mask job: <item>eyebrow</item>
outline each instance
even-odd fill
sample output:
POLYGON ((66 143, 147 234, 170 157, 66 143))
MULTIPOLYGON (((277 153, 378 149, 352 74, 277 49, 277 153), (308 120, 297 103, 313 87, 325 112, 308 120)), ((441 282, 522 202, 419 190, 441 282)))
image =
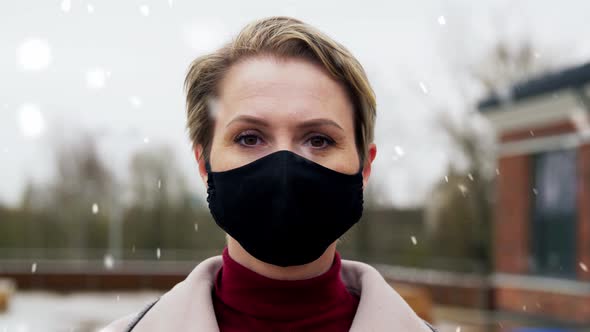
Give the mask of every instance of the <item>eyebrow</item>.
MULTIPOLYGON (((323 118, 318 118, 305 121, 295 126, 299 129, 310 128, 322 126, 326 125, 335 127, 341 130, 345 130, 334 121, 329 119, 323 118)), ((240 115, 231 120, 225 127, 231 126, 230 125, 235 122, 243 122, 261 126, 267 128, 271 126, 268 122, 261 118, 252 116, 244 115, 240 115)))

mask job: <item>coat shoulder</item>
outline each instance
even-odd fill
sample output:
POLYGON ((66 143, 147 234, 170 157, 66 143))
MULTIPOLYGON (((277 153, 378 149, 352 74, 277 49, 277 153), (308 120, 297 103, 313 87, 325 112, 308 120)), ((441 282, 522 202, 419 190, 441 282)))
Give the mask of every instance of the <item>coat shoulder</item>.
POLYGON ((145 306, 145 308, 138 312, 124 317, 117 320, 112 323, 103 330, 99 332, 131 332, 135 326, 152 307, 157 303, 159 299, 157 299, 145 306))
POLYGON ((424 322, 432 332, 438 332, 431 324, 425 321, 424 322))
POLYGON ((129 327, 135 318, 138 314, 139 313, 133 313, 126 316, 120 318, 112 322, 108 325, 99 331, 100 332, 127 332, 129 327))

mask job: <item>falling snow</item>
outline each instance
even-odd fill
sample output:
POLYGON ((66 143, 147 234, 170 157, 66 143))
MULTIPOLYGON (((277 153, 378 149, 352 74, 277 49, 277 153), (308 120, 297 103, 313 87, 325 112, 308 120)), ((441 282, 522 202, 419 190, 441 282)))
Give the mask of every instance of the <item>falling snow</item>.
POLYGON ((459 325, 456 329, 456 332, 461 332, 461 328, 459 325))
POLYGON ((94 6, 92 4, 88 4, 87 7, 88 14, 89 13, 91 14, 94 13, 94 6))
POLYGON ((99 211, 99 207, 97 203, 94 203, 92 206, 92 212, 93 214, 97 214, 99 211))
POLYGON ((162 184, 161 180, 159 179, 157 183, 158 190, 159 189, 160 189, 162 184))
POLYGON ((413 244, 413 245, 417 245, 417 240, 415 236, 411 236, 411 240, 413 244))
POLYGON ((197 232, 198 230, 198 224, 196 223, 194 223, 194 231, 197 232))
POLYGON ((129 96, 129 101, 134 108, 140 108, 142 105, 142 100, 137 96, 131 96, 130 98, 129 96))
POLYGON ((425 83, 421 82, 419 82, 419 85, 421 89, 424 94, 428 94, 429 92, 427 87, 426 87, 425 83))
POLYGON ((25 103, 20 107, 18 115, 19 124, 21 132, 25 137, 34 138, 40 136, 44 132, 45 128, 45 122, 42 114, 38 105, 30 103, 25 103))
POLYGON ((441 15, 442 16, 439 16, 437 20, 440 25, 446 25, 446 21, 445 17, 441 15))
POLYGON ((37 269, 37 264, 38 263, 34 262, 31 267, 31 273, 36 273, 37 269))
POLYGON ((579 265, 581 269, 585 272, 588 272, 588 268, 585 263, 581 262, 579 262, 579 265))
POLYGON ((150 7, 147 5, 141 5, 139 8, 141 14, 146 17, 149 16, 150 12, 150 7))
POLYGON ((474 178, 472 174, 470 173, 469 172, 468 177, 471 181, 474 181, 474 178))
POLYGON ((449 180, 448 176, 446 176, 444 177, 446 182, 447 182, 448 184, 449 180))
POLYGON ((113 256, 110 254, 106 254, 104 257, 103 261, 104 267, 108 270, 112 270, 114 266, 115 261, 113 256))
POLYGON ((162 249, 158 248, 157 247, 156 254, 157 259, 160 259, 161 255, 161 250, 162 249))
POLYGON ((144 137, 143 141, 145 144, 149 143, 150 139, 149 141, 149 137, 144 137))
POLYGON ((104 69, 98 68, 94 68, 89 70, 86 72, 86 82, 88 87, 92 89, 99 89, 104 87, 106 82, 107 76, 107 75, 104 69))
POLYGON ((61 3, 61 10, 66 13, 68 13, 71 9, 71 0, 63 0, 61 3))
POLYGON ((23 42, 17 49, 17 60, 22 69, 30 71, 35 71, 47 68, 51 62, 52 58, 52 54, 51 49, 47 41, 40 39, 30 39, 23 42))
POLYGON ((207 103, 209 116, 210 118, 215 119, 219 113, 219 108, 220 106, 218 101, 214 98, 210 98, 207 103))
POLYGON ((468 190, 466 186, 462 184, 460 184, 457 186, 458 188, 464 196, 465 196, 468 190))
POLYGON ((534 194, 534 195, 538 195, 538 190, 535 188, 533 188, 532 191, 534 194))
POLYGON ((398 146, 395 146, 394 149, 395 153, 392 157, 393 161, 397 161, 398 160, 405 155, 405 152, 402 147, 398 146))
POLYGON ((173 4, 173 0, 168 0, 169 7, 171 7, 172 9, 173 4))

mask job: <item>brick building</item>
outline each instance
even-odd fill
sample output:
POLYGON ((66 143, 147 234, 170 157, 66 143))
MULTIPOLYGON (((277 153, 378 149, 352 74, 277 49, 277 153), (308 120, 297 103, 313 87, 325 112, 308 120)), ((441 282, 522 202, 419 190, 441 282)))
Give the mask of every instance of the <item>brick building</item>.
POLYGON ((590 324, 590 63, 548 75, 514 86, 506 97, 492 96, 479 104, 479 110, 493 124, 499 140, 497 189, 494 224, 494 260, 495 272, 493 276, 494 300, 496 309, 548 317, 557 320, 582 324, 590 324))

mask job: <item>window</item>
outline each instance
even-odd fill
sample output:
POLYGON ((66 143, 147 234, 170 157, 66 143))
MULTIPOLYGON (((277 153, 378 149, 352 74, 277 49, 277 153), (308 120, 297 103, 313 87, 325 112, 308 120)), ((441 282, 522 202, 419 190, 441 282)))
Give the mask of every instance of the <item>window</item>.
POLYGON ((532 223, 531 242, 532 248, 532 271, 539 274, 561 276, 574 276, 575 272, 576 242, 575 229, 576 229, 577 209, 576 185, 577 179, 576 154, 575 150, 564 150, 542 153, 534 157, 532 223))

